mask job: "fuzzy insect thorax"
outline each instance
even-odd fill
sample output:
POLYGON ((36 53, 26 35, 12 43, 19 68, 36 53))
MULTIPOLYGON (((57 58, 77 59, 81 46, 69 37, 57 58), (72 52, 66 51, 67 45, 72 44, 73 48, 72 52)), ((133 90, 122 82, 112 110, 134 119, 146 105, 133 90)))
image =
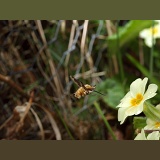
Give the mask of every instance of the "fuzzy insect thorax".
POLYGON ((92 86, 87 84, 83 86, 85 86, 85 89, 84 87, 80 87, 74 94, 75 97, 79 99, 79 98, 83 97, 88 94, 92 92, 93 92, 93 91, 95 88, 95 86, 92 86))

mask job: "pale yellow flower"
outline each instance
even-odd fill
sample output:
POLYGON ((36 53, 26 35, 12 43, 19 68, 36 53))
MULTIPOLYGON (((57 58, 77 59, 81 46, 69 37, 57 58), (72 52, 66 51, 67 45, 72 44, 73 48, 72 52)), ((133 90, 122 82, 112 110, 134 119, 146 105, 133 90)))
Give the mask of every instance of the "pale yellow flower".
POLYGON ((142 133, 140 133, 136 136, 134 140, 159 140, 160 136, 160 135, 159 131, 155 131, 149 134, 148 134, 147 138, 144 132, 144 129, 142 129, 141 132, 142 133))
POLYGON ((156 39, 159 38, 160 38, 160 20, 154 20, 159 23, 157 24, 152 27, 142 30, 139 34, 140 37, 144 39, 145 43, 148 47, 152 47, 152 45, 156 43, 156 39), (153 43, 152 40, 152 36, 153 38, 153 43))
POLYGON ((145 101, 155 96, 156 95, 157 87, 158 89, 157 85, 153 84, 150 84, 148 87, 147 91, 145 93, 145 89, 148 79, 149 78, 144 78, 143 80, 139 78, 138 77, 130 86, 130 90, 121 101, 121 102, 117 107, 119 108, 118 113, 118 122, 119 120, 121 125, 124 121, 125 121, 126 117, 133 115, 137 115, 141 113, 143 110, 143 105, 145 101))

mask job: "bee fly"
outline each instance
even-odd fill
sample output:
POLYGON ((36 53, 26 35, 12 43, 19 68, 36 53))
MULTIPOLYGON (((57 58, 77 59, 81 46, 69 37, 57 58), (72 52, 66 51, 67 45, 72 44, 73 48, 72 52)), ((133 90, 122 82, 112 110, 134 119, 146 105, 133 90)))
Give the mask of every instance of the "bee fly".
POLYGON ((85 97, 84 96, 89 94, 93 92, 99 93, 100 94, 104 96, 105 96, 105 95, 95 90, 95 87, 97 86, 92 86, 88 84, 85 84, 85 85, 80 81, 79 81, 75 78, 71 76, 69 77, 79 86, 78 90, 74 93, 74 97, 78 98, 79 100, 81 97, 85 97))

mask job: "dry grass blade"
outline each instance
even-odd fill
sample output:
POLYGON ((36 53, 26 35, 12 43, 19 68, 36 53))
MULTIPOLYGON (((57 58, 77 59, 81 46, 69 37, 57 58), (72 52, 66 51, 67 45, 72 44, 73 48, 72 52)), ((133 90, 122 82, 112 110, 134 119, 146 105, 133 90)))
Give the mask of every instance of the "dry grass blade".
MULTIPOLYGON (((62 84, 59 82, 61 82, 58 76, 56 70, 55 64, 51 55, 50 51, 47 49, 45 51, 48 59, 49 59, 48 63, 49 63, 50 68, 54 81, 55 85, 57 89, 57 94, 59 98, 61 95, 62 88, 62 84), (57 76, 53 76, 56 75, 57 75, 57 76)), ((43 28, 40 20, 37 20, 36 22, 38 30, 40 34, 42 40, 44 44, 44 46, 47 46, 47 43, 43 28)))
POLYGON ((9 121, 13 118, 13 115, 12 115, 0 126, 0 130, 6 126, 9 121))
POLYGON ((85 20, 84 25, 84 27, 81 41, 81 53, 84 54, 85 52, 85 42, 87 33, 87 29, 89 20, 85 20))
POLYGON ((33 104, 39 107, 43 110, 44 110, 44 111, 47 115, 51 124, 52 127, 55 133, 56 139, 57 140, 61 140, 61 134, 59 129, 56 123, 56 122, 53 117, 49 110, 48 110, 44 107, 43 106, 36 103, 33 104))
POLYGON ((44 45, 47 45, 46 37, 45 36, 42 25, 40 20, 37 20, 36 23, 41 37, 42 41, 43 41, 44 45))
MULTIPOLYGON (((73 23, 71 28, 70 37, 69 39, 68 50, 70 49, 72 45, 74 40, 74 36, 75 34, 76 28, 78 25, 77 21, 75 20, 73 20, 73 23)), ((69 82, 69 77, 68 79, 69 72, 67 66, 65 70, 65 73, 66 77, 65 75, 66 82, 69 82)), ((65 66, 66 66, 68 65, 70 57, 70 54, 67 54, 65 61, 65 66)))
MULTIPOLYGON (((109 36, 110 36, 117 31, 116 30, 115 28, 113 29, 112 30, 112 25, 110 20, 106 20, 106 28, 109 36), (113 30, 115 31, 112 31, 113 30)), ((119 71, 117 59, 118 58, 114 55, 112 55, 112 59, 114 67, 115 73, 118 73, 119 71)))
POLYGON ((36 112, 35 112, 33 108, 30 108, 30 110, 34 116, 40 129, 41 135, 41 139, 44 140, 45 138, 45 136, 43 126, 39 117, 36 112))

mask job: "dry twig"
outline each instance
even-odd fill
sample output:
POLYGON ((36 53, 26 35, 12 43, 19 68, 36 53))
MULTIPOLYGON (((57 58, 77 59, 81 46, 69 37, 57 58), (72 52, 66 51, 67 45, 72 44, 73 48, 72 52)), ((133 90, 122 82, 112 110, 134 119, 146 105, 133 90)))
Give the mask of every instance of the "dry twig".
POLYGON ((10 79, 10 77, 2 75, 1 73, 0 76, 0 80, 7 83, 9 85, 14 89, 16 90, 14 91, 16 91, 23 96, 26 96, 24 97, 29 98, 28 94, 25 93, 21 87, 17 85, 14 81, 10 79))

